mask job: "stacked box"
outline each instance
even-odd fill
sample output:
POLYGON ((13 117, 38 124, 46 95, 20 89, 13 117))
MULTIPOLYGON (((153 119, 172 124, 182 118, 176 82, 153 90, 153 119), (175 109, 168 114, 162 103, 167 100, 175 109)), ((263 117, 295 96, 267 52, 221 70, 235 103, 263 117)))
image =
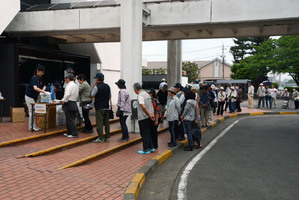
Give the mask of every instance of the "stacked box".
MULTIPOLYGON (((46 127, 47 129, 51 128, 55 128, 56 126, 56 105, 52 105, 54 106, 49 106, 47 109, 47 116, 46 121, 47 119, 46 127)), ((37 112, 36 117, 36 124, 38 127, 43 129, 45 126, 45 114, 38 114, 37 112)))
POLYGON ((25 122, 25 111, 23 107, 11 107, 10 110, 10 116, 11 122, 15 123, 18 122, 25 122))

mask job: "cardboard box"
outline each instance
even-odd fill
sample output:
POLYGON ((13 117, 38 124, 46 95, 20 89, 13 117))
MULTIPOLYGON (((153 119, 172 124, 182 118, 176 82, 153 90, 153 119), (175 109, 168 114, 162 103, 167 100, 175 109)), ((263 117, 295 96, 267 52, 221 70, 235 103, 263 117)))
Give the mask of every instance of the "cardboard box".
POLYGON ((10 110, 10 116, 11 122, 15 123, 18 122, 25 122, 25 112, 24 107, 11 107, 10 110))
MULTIPOLYGON (((46 126, 47 130, 49 128, 55 128, 56 126, 56 105, 52 105, 54 106, 49 106, 47 110, 47 116, 46 120, 47 120, 46 126)), ((40 128, 44 129, 45 125, 45 114, 36 114, 36 125, 40 128)))

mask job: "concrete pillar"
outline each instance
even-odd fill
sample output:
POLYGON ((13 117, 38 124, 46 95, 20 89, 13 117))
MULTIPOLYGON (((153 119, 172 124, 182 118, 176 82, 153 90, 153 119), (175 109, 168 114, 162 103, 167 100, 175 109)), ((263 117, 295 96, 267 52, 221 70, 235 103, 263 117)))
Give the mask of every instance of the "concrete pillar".
MULTIPOLYGON (((136 95, 133 89, 133 84, 136 82, 142 83, 142 1, 130 0, 122 0, 121 3, 121 65, 121 78, 126 81, 126 85, 132 99, 136 99, 136 95)), ((129 132, 138 132, 139 130, 136 122, 132 121, 131 123, 130 118, 127 121, 129 132)))
POLYGON ((181 84, 182 76, 182 47, 181 40, 170 40, 168 41, 167 60, 167 83, 169 87, 173 86, 176 84, 174 83, 180 82, 181 84))

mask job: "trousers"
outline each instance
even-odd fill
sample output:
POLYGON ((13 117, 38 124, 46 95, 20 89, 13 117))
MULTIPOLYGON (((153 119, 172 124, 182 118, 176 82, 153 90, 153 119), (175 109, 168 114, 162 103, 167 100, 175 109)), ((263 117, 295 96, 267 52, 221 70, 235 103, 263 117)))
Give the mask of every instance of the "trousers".
POLYGON ((143 151, 150 151, 148 150, 153 149, 153 145, 150 131, 151 123, 151 119, 149 118, 146 119, 138 121, 140 132, 141 138, 142 136, 143 146, 143 151))
POLYGON ((66 120, 67 134, 69 135, 78 136, 78 132, 76 128, 75 119, 76 118, 77 106, 76 102, 72 101, 68 101, 70 102, 66 102, 63 106, 63 109, 65 114, 66 120))
POLYGON ((96 113, 96 123, 98 135, 98 138, 101 140, 103 140, 104 136, 103 135, 103 126, 105 126, 105 139, 111 138, 110 137, 110 132, 109 115, 109 110, 97 110, 96 113))

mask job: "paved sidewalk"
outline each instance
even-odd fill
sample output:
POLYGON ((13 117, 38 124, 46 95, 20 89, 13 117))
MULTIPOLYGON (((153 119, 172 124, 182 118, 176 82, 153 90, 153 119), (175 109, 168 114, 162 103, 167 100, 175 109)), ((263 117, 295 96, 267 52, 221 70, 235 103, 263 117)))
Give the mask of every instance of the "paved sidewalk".
MULTIPOLYGON (((23 156, 28 153, 76 140, 64 137, 60 135, 29 142, 3 147, 0 150, 0 169, 1 173, 0 186, 0 199, 65 199, 122 199, 126 187, 131 179, 139 169, 152 158, 167 149, 167 142, 169 142, 169 133, 164 131, 159 137, 159 148, 156 152, 149 155, 141 155, 137 154, 138 150, 142 149, 142 143, 131 146, 84 165, 62 170, 57 169, 74 161, 123 143, 117 141, 121 136, 117 134, 111 137, 111 143, 97 144, 89 143, 60 151, 32 158, 24 158, 23 156)), ((41 131, 32 133, 27 130, 27 124, 23 123, 5 123, 0 124, 0 142, 38 134, 44 134, 41 131)), ((261 112, 261 110, 243 108, 243 112, 261 112)), ((117 122, 111 126, 111 130, 119 129, 119 123, 117 122)), ((80 133, 79 139, 97 134, 86 134, 80 133)), ((138 134, 130 134, 131 140, 141 136, 138 134)), ((55 129, 56 130, 66 128, 63 126, 55 129)), ((163 124, 167 127, 167 121, 163 124)), ((220 117, 215 116, 214 120, 220 117)), ((94 116, 91 120, 94 121, 94 116)))

